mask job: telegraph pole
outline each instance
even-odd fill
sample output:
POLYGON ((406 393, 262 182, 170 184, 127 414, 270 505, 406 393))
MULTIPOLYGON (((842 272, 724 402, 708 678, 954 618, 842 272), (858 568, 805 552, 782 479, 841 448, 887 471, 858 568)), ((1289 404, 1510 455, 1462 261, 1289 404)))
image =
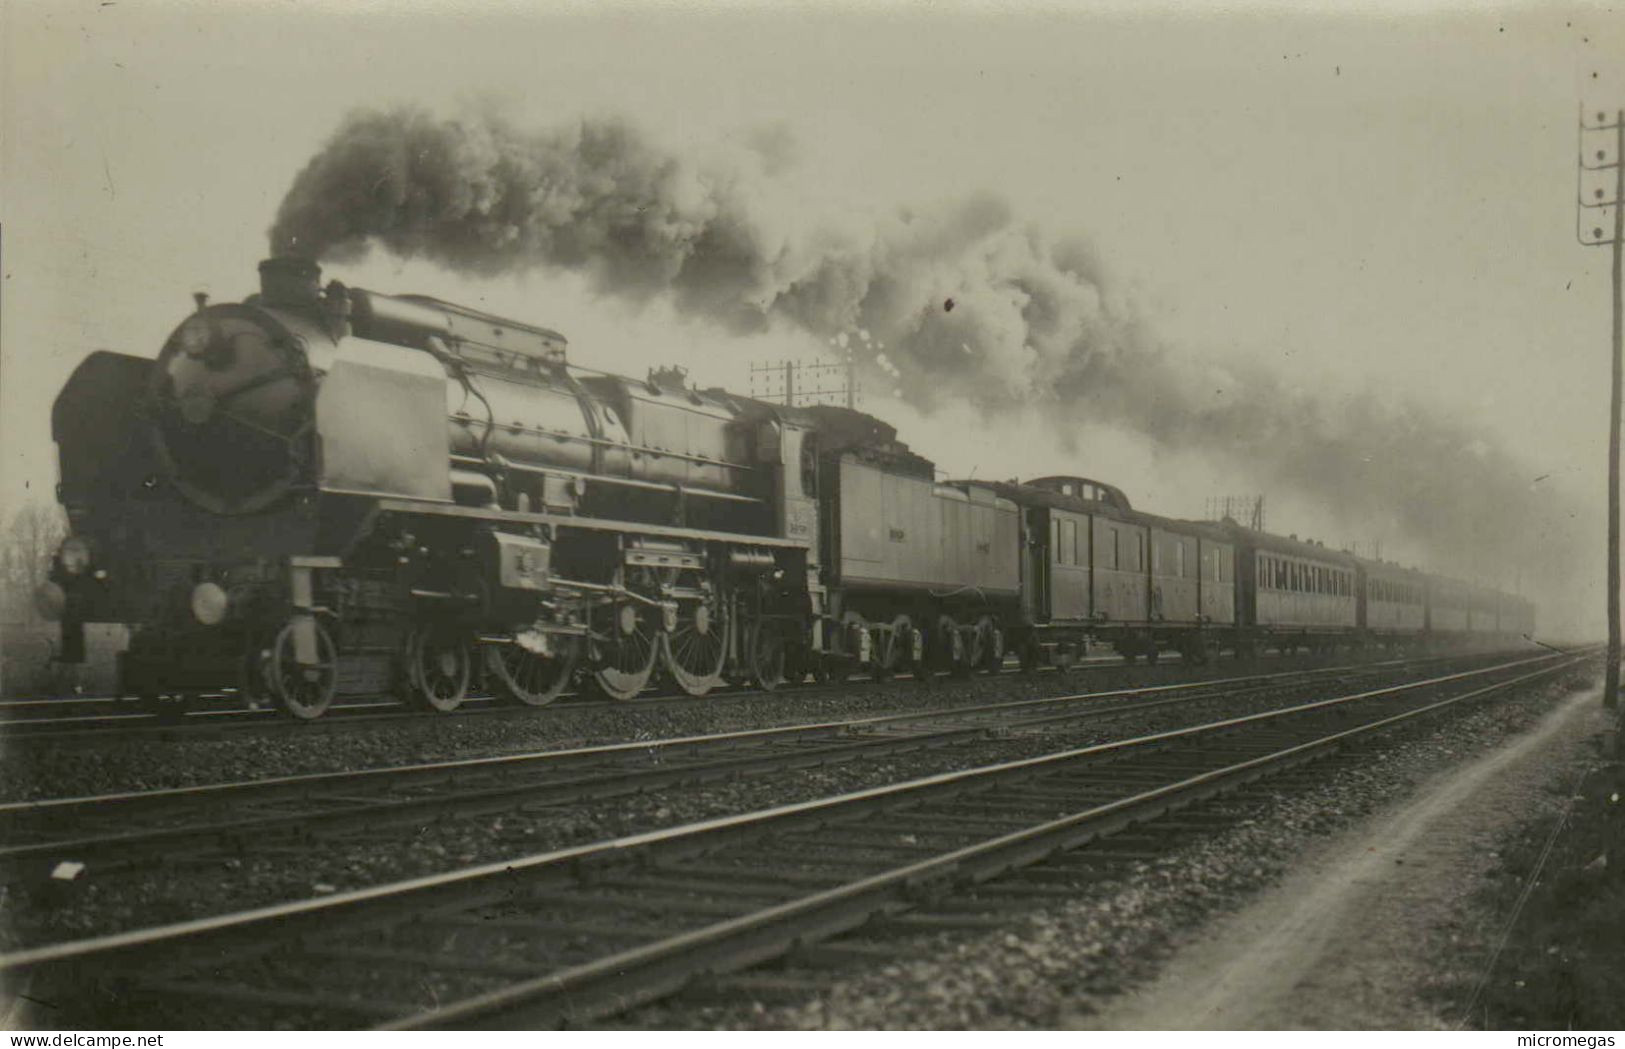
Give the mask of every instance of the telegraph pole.
MULTIPOLYGON (((1620 583, 1620 458, 1622 383, 1625 371, 1625 338, 1622 334, 1622 296, 1625 292, 1625 281, 1622 277, 1622 251, 1625 247, 1625 108, 1612 114, 1598 111, 1590 124, 1583 109, 1580 116, 1580 142, 1577 236, 1583 246, 1611 245, 1612 251, 1612 374, 1609 446, 1607 603, 1609 630, 1603 701, 1610 710, 1619 707, 1621 640, 1620 583), (1589 183, 1591 199, 1587 200, 1588 172, 1612 172, 1612 194, 1604 184, 1610 179, 1600 174, 1589 183), (1605 220, 1611 209, 1611 231, 1605 220)), ((1617 730, 1615 737, 1616 756, 1621 745, 1617 730)))

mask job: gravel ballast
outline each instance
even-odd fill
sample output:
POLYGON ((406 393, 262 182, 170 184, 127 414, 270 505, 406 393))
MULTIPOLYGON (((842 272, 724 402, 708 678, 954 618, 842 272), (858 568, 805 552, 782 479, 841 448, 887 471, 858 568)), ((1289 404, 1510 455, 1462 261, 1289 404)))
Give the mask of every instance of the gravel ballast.
POLYGON ((7 949, 75 939, 351 889, 721 816, 884 785, 922 776, 1136 736, 1341 693, 1349 684, 1330 678, 1313 687, 1278 687, 1245 697, 1202 699, 1148 710, 1112 713, 1015 732, 999 732, 946 747, 862 758, 798 771, 792 776, 763 775, 727 783, 698 784, 643 794, 499 815, 448 815, 342 834, 315 845, 291 839, 260 844, 239 854, 176 851, 172 862, 124 870, 117 863, 93 865, 74 882, 10 886, 0 944, 7 949))
POLYGON ((618 1023, 635 1028, 815 1029, 1039 1029, 1090 1025, 1092 1017, 1129 987, 1150 979, 1163 961, 1214 917, 1234 911, 1289 872, 1308 848, 1403 799, 1441 770, 1466 761, 1529 729, 1577 686, 1573 681, 1522 690, 1524 694, 1403 730, 1347 755, 1311 766, 1325 773, 1317 784, 1260 800, 1220 800, 1203 811, 1229 815, 1225 829, 1183 836, 1180 843, 1155 859, 1115 866, 1105 879, 1091 884, 1071 903, 1012 911, 1006 927, 994 932, 896 936, 884 940, 894 951, 893 959, 839 970, 787 969, 797 977, 816 981, 819 991, 786 1002, 740 990, 728 1004, 696 1004, 679 998, 622 1016, 618 1023))
MULTIPOLYGON (((1031 698, 1310 669, 1348 663, 1304 657, 1241 663, 1225 659, 1198 672, 1176 666, 1093 666, 1063 674, 981 676, 789 689, 767 695, 720 695, 699 701, 640 700, 629 704, 558 704, 543 710, 491 711, 443 716, 310 724, 270 723, 225 727, 187 725, 153 735, 149 730, 128 740, 110 736, 5 740, 1 727, 0 802, 145 790, 286 775, 325 772, 746 729, 908 710, 930 711, 975 702, 1031 698)), ((1436 665, 1465 666, 1488 657, 1462 656, 1436 665)))

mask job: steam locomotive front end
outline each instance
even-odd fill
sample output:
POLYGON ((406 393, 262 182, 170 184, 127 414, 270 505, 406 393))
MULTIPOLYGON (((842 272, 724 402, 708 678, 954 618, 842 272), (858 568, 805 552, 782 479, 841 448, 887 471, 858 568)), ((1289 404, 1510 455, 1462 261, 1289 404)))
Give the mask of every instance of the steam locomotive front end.
MULTIPOLYGON (((153 372, 148 394, 151 440, 167 481, 185 498, 204 511, 222 514, 250 513, 271 506, 302 482, 310 481, 316 386, 309 356, 313 341, 330 342, 330 337, 275 306, 318 301, 314 286, 304 296, 295 280, 299 263, 291 260, 267 260, 259 303, 220 305, 201 309, 182 323, 165 343, 153 372)), ((308 282, 313 285, 319 270, 307 262, 308 282)))
POLYGON ((59 451, 59 498, 71 526, 36 601, 41 611, 62 622, 61 656, 66 662, 82 659, 84 623, 127 623, 136 629, 124 674, 129 691, 144 691, 143 664, 162 667, 166 686, 210 688, 233 684, 240 673, 241 652, 267 594, 277 591, 287 558, 309 552, 321 532, 316 491, 320 444, 316 422, 321 373, 334 359, 339 334, 320 305, 315 264, 277 260, 262 266, 262 292, 239 304, 202 305, 175 328, 154 359, 103 351, 89 356, 71 376, 53 407, 53 433, 59 451), (191 654, 183 661, 161 654, 182 650, 191 654))
POLYGON ((59 497, 74 527, 39 602, 64 622, 64 654, 79 652, 83 623, 114 622, 136 627, 124 663, 125 691, 143 695, 260 689, 298 717, 317 717, 338 691, 404 691, 443 711, 457 705, 479 665, 522 703, 547 703, 569 683, 579 658, 609 695, 636 695, 664 657, 673 677, 696 695, 714 687, 742 647, 771 654, 769 627, 729 629, 732 616, 791 620, 770 581, 782 574, 799 594, 813 573, 805 551, 816 548, 814 493, 803 476, 800 430, 718 391, 693 390, 677 372, 654 373, 644 382, 569 367, 562 334, 437 299, 323 285, 313 261, 275 257, 260 264, 260 291, 239 302, 200 306, 174 329, 155 359, 103 352, 86 359, 58 397, 52 421, 62 464, 59 497), (777 560, 756 548, 766 541, 787 548, 777 560))

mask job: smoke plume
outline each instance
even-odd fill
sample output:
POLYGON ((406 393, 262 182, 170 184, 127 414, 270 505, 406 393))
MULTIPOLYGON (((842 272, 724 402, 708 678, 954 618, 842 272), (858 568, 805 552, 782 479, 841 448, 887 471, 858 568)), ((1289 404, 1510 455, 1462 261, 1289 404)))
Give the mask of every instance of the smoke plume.
POLYGON ((985 195, 931 210, 900 211, 869 221, 812 225, 771 205, 773 164, 784 162, 782 135, 769 162, 706 166, 664 150, 624 123, 584 122, 538 134, 493 117, 446 119, 405 109, 354 113, 298 175, 270 230, 272 250, 343 262, 376 248, 478 275, 547 267, 584 273, 600 293, 635 301, 668 296, 679 311, 743 333, 785 323, 822 338, 856 339, 870 373, 925 410, 948 399, 972 402, 988 413, 1043 412, 1063 435, 1081 420, 1123 427, 1172 452, 1191 449, 1230 460, 1259 481, 1311 496, 1339 518, 1458 556, 1434 560, 1439 569, 1510 557, 1535 525, 1523 465, 1472 431, 1413 404, 1366 396, 1327 398, 1300 391, 1264 370, 1212 363, 1162 346, 1108 283, 1088 247, 1018 221, 1001 201, 985 195))

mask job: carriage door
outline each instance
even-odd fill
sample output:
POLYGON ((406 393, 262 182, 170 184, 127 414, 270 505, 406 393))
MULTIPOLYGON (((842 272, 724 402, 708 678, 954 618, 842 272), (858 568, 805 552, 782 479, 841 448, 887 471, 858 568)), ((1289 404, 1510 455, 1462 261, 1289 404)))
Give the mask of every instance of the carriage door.
POLYGON ((1050 617, 1052 585, 1050 551, 1053 545, 1051 530, 1059 526, 1046 508, 1032 508, 1027 513, 1027 573, 1032 585, 1025 589, 1024 599, 1031 622, 1048 622, 1050 617))

